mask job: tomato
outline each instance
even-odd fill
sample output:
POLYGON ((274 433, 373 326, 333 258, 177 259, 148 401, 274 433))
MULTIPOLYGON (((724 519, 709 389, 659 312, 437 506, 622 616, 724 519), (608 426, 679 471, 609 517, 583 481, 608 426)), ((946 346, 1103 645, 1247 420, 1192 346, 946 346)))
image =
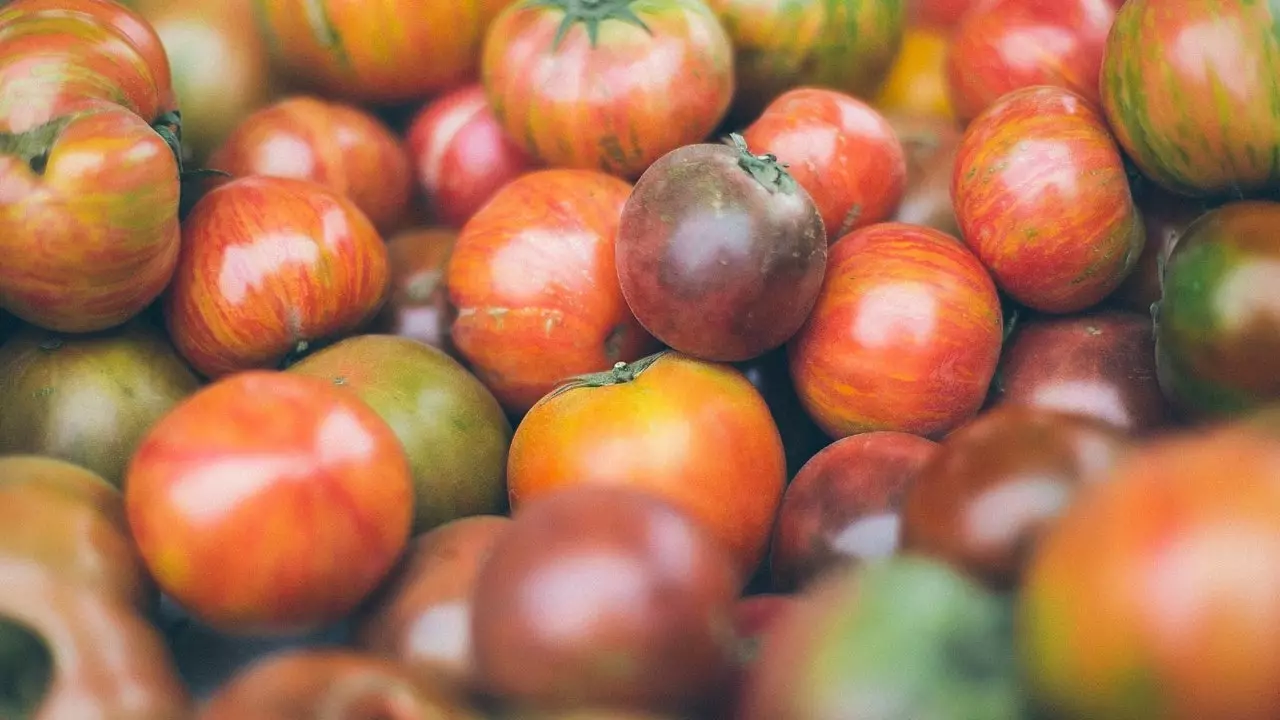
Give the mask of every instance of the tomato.
POLYGON ((210 159, 210 166, 236 176, 254 175, 297 178, 316 182, 346 196, 382 231, 393 231, 401 224, 408 212, 412 181, 407 154, 399 139, 374 116, 356 107, 305 97, 291 97, 255 112, 237 126, 210 159))
POLYGON ((359 0, 255 0, 267 40, 286 72, 325 94, 362 102, 383 104, 419 100, 434 92, 465 82, 474 76, 487 22, 492 16, 494 0, 478 1, 395 0, 370 4, 359 0))
POLYGON ((655 343, 635 319, 622 296, 615 265, 615 240, 624 204, 632 186, 609 175, 585 170, 547 170, 526 175, 503 188, 466 226, 457 241, 447 271, 450 300, 458 312, 450 333, 456 349, 510 412, 523 413, 560 382, 574 375, 607 369, 616 362, 634 360, 655 347, 655 343))
POLYGON ((855 229, 889 219, 901 201, 906 181, 906 161, 903 147, 890 123, 874 109, 861 101, 837 91, 812 88, 801 88, 784 93, 767 107, 762 115, 743 134, 748 144, 757 151, 775 155, 797 182, 809 192, 821 213, 829 241, 833 242, 855 229))
POLYGON ((181 260, 164 304, 166 324, 176 347, 198 372, 212 378, 247 369, 273 367, 292 353, 305 351, 311 343, 351 332, 378 313, 389 283, 386 246, 372 225, 348 199, 307 180, 247 176, 221 186, 202 198, 184 223, 181 260))
POLYGON ((617 240, 617 264, 622 293, 641 324, 658 339, 682 353, 717 361, 746 361, 784 344, 800 327, 816 299, 826 265, 826 232, 812 198, 772 156, 754 156, 740 136, 734 135, 735 147, 722 144, 693 144, 666 154, 641 177, 625 206, 617 240))
POLYGON ((949 29, 957 25, 965 14, 972 6, 979 4, 979 0, 907 0, 909 11, 909 18, 913 24, 945 30, 949 29))
POLYGON ((141 117, 117 105, 83 100, 76 112, 18 135, 0 133, 0 257, 0 306, 26 321, 51 329, 69 332, 90 332, 120 325, 146 308, 164 289, 172 277, 179 252, 178 200, 180 187, 176 160, 165 141, 141 117))
POLYGON ((433 215, 448 226, 461 227, 503 186, 531 168, 533 161, 519 144, 507 136, 491 108, 482 85, 469 85, 427 104, 413 120, 408 133, 409 150, 419 186, 424 192, 433 215))
POLYGON ((961 134, 950 120, 933 117, 919 117, 896 115, 889 118, 904 148, 907 159, 907 172, 906 185, 902 198, 892 219, 899 222, 930 227, 959 238, 960 233, 951 196, 951 183, 961 134))
POLYGON ((1100 84, 1104 110, 1120 144, 1145 175, 1177 193, 1200 196, 1249 193, 1274 187, 1280 180, 1280 123, 1276 120, 1280 93, 1273 79, 1280 73, 1280 10, 1273 3, 1248 0, 1181 0, 1171 5, 1165 0, 1129 0, 1120 10, 1106 46, 1100 84), (1187 51, 1187 42, 1195 42, 1196 52, 1187 51))
POLYGON ((1134 267, 1145 243, 1145 229, 1130 190, 1123 160, 1101 114, 1084 99, 1062 88, 1042 86, 1023 89, 1005 96, 972 123, 962 139, 953 176, 952 195, 964 239, 983 262, 1002 289, 1018 302, 1037 310, 1054 313, 1076 312, 1098 303, 1117 288, 1134 267))
POLYGON ((734 101, 734 116, 748 124, 773 100, 787 90, 806 85, 827 87, 861 97, 870 97, 879 89, 900 49, 905 23, 904 0, 708 0, 708 5, 718 13, 737 50, 735 69, 739 89, 734 101))
POLYGON ((1156 312, 1156 359, 1160 386, 1182 415, 1199 418, 1241 414, 1280 399, 1280 376, 1276 372, 1275 358, 1280 351, 1280 305, 1276 301, 1280 278, 1280 202, 1238 202, 1211 211, 1190 225, 1174 248, 1163 271, 1164 294, 1156 312))
POLYGON ((1099 102, 1098 81, 1107 34, 1117 13, 1107 0, 987 0, 968 13, 954 32, 947 67, 950 94, 957 116, 964 121, 973 119, 1007 93, 1030 86, 1051 85, 1066 88, 1095 104, 1099 102))
POLYGON ((946 67, 951 41, 948 35, 934 29, 914 26, 906 31, 901 50, 875 100, 875 105, 884 113, 913 115, 951 119, 954 114, 949 94, 946 67))
POLYGON ((1207 211, 1207 205, 1203 201, 1171 193, 1149 183, 1139 195, 1138 202, 1143 217, 1146 239, 1143 252, 1131 274, 1111 297, 1121 307, 1147 314, 1162 295, 1161 275, 1170 253, 1189 225, 1207 211))
POLYGON ((358 397, 320 379, 287 373, 251 370, 213 384, 190 397, 151 429, 134 455, 125 484, 125 509, 139 550, 160 587, 196 617, 212 627, 228 633, 265 634, 305 632, 344 618, 381 581, 406 546, 412 514, 412 485, 408 462, 392 429, 358 397))
POLYGON ((1172 438, 1135 453, 1103 484, 1084 494, 1039 545, 1019 599, 1018 628, 1022 659, 1031 690, 1056 717, 1139 720, 1270 719, 1280 711, 1280 449, 1275 440, 1240 430, 1172 438))
POLYGON ((892 430, 927 436, 941 435, 973 416, 983 404, 999 357, 1003 334, 1001 305, 993 283, 976 258, 956 239, 929 228, 886 222, 857 231, 832 246, 827 276, 817 303, 807 323, 789 346, 791 370, 798 394, 810 414, 829 435, 837 438, 875 430, 892 430))
POLYGON ((535 406, 516 429, 508 465, 508 486, 515 511, 560 487, 582 484, 625 485, 664 498, 700 521, 732 553, 747 577, 765 550, 785 481, 785 456, 778 430, 762 397, 739 372, 730 367, 668 352, 571 382, 535 406))
POLYGON ((425 228, 398 233, 387 241, 390 270, 389 299, 371 325, 372 330, 406 337, 454 354, 455 350, 450 335, 450 327, 454 319, 454 311, 449 302, 445 273, 458 234, 452 230, 425 228))
POLYGON ((519 3, 500 15, 491 28, 483 53, 482 78, 492 109, 510 136, 531 155, 552 166, 602 170, 629 178, 638 177, 652 162, 675 148, 703 140, 719 125, 734 92, 733 54, 729 39, 715 17, 700 0, 549 0, 519 3))

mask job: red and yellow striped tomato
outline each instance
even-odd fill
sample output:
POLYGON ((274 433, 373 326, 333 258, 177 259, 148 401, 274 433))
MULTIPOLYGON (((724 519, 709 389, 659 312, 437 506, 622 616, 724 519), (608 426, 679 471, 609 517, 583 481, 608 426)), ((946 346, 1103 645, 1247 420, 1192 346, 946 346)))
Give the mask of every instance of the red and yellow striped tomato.
POLYGON ((951 189, 957 218, 964 238, 1006 293, 1022 304, 1043 312, 1070 313, 1095 305, 1116 289, 1133 268, 1146 242, 1143 223, 1131 193, 1122 157, 1099 110, 1081 97, 1063 88, 1040 85, 1008 94, 969 124, 958 151, 951 189))
POLYGON ((807 411, 824 431, 836 438, 872 431, 889 430, 938 437, 972 417, 984 403, 999 358, 1003 335, 1002 311, 995 286, 977 259, 957 239, 930 228, 885 222, 859 230, 832 245, 823 289, 806 325, 789 345, 790 368, 798 395, 807 411))
POLYGON ((167 144, 141 117, 117 105, 83 101, 79 111, 20 135, 0 133, 0 294, 0 305, 29 322, 63 332, 88 332, 119 325, 143 310, 160 294, 172 276, 179 249, 178 199, 179 184, 177 163, 167 144))
POLYGON ((730 41, 714 14, 699 0, 599 0, 591 4, 564 0, 522 2, 506 10, 494 23, 485 46, 481 76, 493 110, 508 133, 532 155, 550 166, 600 170, 631 179, 638 177, 653 161, 675 148, 701 141, 714 131, 725 114, 734 91, 733 53, 730 41))
POLYGON ((1101 77, 1101 92, 1105 112, 1118 140, 1138 167, 1152 179, 1174 192, 1200 196, 1248 193, 1280 184, 1280 77, 1280 4, 1256 0, 1129 0, 1120 10, 1106 46, 1101 77))

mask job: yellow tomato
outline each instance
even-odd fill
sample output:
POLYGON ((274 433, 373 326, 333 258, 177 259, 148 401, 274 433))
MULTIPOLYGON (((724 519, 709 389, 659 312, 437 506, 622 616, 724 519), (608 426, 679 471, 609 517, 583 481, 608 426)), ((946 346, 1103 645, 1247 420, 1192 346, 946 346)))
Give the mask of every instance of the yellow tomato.
POLYGON ((901 51, 875 103, 886 113, 953 117, 945 72, 948 39, 944 34, 932 29, 919 27, 909 29, 905 35, 901 51))

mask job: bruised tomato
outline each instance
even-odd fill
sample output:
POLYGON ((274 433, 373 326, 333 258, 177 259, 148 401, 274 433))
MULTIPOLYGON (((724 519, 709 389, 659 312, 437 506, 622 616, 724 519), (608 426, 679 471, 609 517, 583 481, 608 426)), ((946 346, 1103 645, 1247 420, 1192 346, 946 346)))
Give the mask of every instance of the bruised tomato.
POLYGON ((699 0, 548 0, 516 4, 496 19, 486 41, 481 76, 494 112, 510 135, 533 156, 553 166, 601 170, 629 178, 637 177, 655 160, 678 147, 703 140, 720 124, 735 89, 731 42, 713 13, 699 0))
POLYGON ((668 352, 569 382, 535 406, 518 426, 509 455, 508 480, 512 506, 516 510, 560 487, 582 484, 624 485, 664 498, 701 522, 734 556, 747 577, 765 550, 786 479, 785 456, 780 435, 765 401, 742 374, 731 367, 668 352))

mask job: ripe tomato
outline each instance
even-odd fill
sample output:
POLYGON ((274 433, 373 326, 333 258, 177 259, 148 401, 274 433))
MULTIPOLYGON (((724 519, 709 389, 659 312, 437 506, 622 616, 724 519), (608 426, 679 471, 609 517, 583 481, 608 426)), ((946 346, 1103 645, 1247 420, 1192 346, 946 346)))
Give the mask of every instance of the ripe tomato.
POLYGON ((553 166, 602 170, 630 178, 638 177, 652 162, 675 148, 703 140, 719 125, 734 92, 733 54, 729 39, 715 17, 700 0, 551 0, 517 4, 496 19, 485 43, 481 75, 493 110, 511 137, 522 144, 529 154, 553 166))
POLYGON ((1000 352, 1003 333, 1001 305, 993 283, 977 259, 958 240, 929 228, 886 222, 856 231, 832 246, 826 281, 809 321, 789 346, 791 370, 801 401, 820 426, 834 438, 877 430, 891 430, 927 436, 941 435, 973 416, 984 403, 1000 352))
POLYGON ((582 170, 548 170, 528 174, 506 186, 468 223, 457 240, 446 272, 450 300, 458 312, 451 331, 455 348, 510 412, 521 414, 567 377, 606 369, 616 362, 634 360, 656 346, 629 310, 620 290, 615 262, 615 240, 623 207, 632 188, 627 182, 602 173, 582 170))
POLYGON ((409 338, 456 355, 449 331, 454 318, 454 311, 448 300, 448 292, 445 275, 448 262, 457 238, 457 232, 447 229, 425 228, 398 233, 387 241, 390 270, 390 285, 387 301, 372 325, 371 330, 409 338))
POLYGON ((21 134, 0 134, 0 257, 0 306, 29 322, 63 332, 89 332, 120 325, 146 308, 164 289, 172 277, 179 252, 178 202, 180 189, 176 159, 163 139, 140 117, 122 107, 101 101, 82 101, 79 111, 21 134))
POLYGON ((907 159, 907 172, 906 185, 902 199, 892 219, 899 222, 930 227, 959 238, 960 233, 951 196, 951 183, 961 134, 952 120, 935 117, 895 115, 889 118, 903 146, 907 159))
POLYGON ((910 20, 913 24, 945 30, 955 26, 972 6, 978 4, 978 0, 907 0, 910 20))
POLYGON ((507 136, 491 108, 482 86, 475 84, 460 89, 427 104, 412 122, 407 136, 413 169, 434 216, 447 225, 460 228, 502 187, 529 169, 534 163, 521 146, 507 136))
POLYGON ((1042 312, 1067 313, 1086 309, 1107 297, 1130 274, 1145 244, 1145 229, 1130 190, 1122 157, 1099 111, 1081 97, 1063 88, 1042 86, 1022 89, 1004 97, 969 125, 958 151, 952 184, 955 212, 964 237, 1003 290, 1019 302, 1042 312))
POLYGON ((244 373, 209 386, 188 399, 153 427, 137 450, 126 478, 125 504, 131 530, 142 555, 158 584, 196 617, 221 630, 240 633, 298 632, 317 628, 342 618, 376 586, 406 547, 413 505, 409 464, 392 429, 356 396, 321 379, 286 373, 257 371, 244 373))
POLYGON ((398 138, 374 116, 358 108, 308 97, 292 97, 255 112, 240 123, 211 158, 210 165, 235 176, 257 175, 311 180, 346 196, 383 232, 396 230, 407 214, 412 186, 409 164, 405 149, 398 138))
POLYGON ((215 189, 201 199, 183 224, 182 252, 171 289, 165 298, 165 317, 174 344, 195 369, 209 377, 277 365, 291 353, 306 349, 310 344, 355 330, 380 309, 388 286, 387 250, 376 230, 351 201, 313 182, 284 178, 250 177, 238 179, 215 189))
POLYGON ((1146 236, 1144 249, 1135 266, 1134 270, 1111 297, 1120 306, 1148 315, 1153 304, 1159 301, 1162 293, 1161 274, 1170 254, 1187 227, 1207 211, 1207 204, 1202 200, 1172 193, 1154 184, 1148 183, 1138 195, 1139 208, 1142 214, 1146 236))
POLYGON ((951 119, 954 114, 950 98, 946 73, 947 59, 951 42, 949 36, 938 30, 922 27, 915 27, 906 30, 901 50, 890 70, 886 80, 875 100, 876 107, 888 114, 935 117, 951 119))
POLYGON ((905 188, 907 166, 903 147, 889 122, 875 110, 861 101, 837 91, 813 88, 799 88, 779 96, 743 134, 748 144, 756 151, 775 155, 797 182, 809 192, 821 213, 829 241, 834 242, 855 229, 887 220, 897 208, 905 188))
POLYGON ((515 511, 558 488, 580 484, 624 485, 659 496, 697 518, 734 555, 746 578, 759 562, 766 547, 786 479, 785 456, 779 432, 762 397, 743 375, 729 366, 707 362, 668 352, 570 382, 535 406, 517 428, 509 455, 508 480, 512 505, 515 511))

